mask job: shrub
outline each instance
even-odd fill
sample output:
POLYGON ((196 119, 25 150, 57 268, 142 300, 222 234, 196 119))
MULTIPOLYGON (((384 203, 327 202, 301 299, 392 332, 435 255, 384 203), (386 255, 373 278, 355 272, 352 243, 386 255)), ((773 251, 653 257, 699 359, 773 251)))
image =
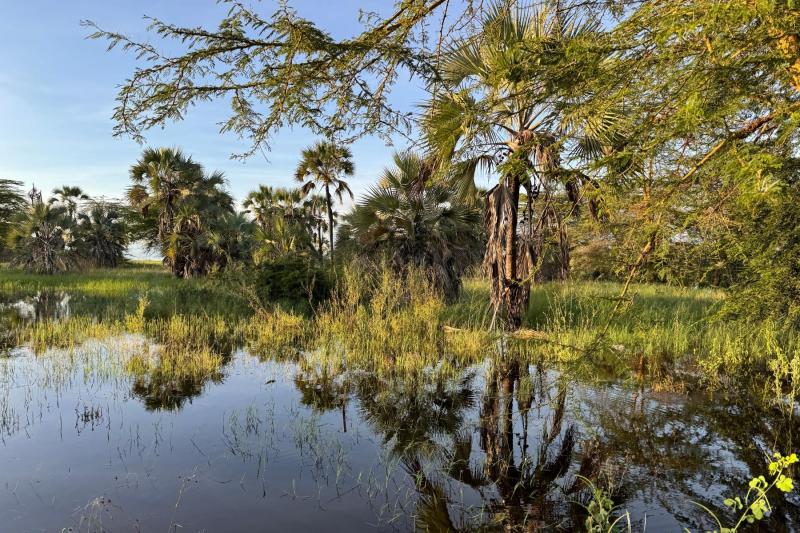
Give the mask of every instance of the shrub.
POLYGON ((271 302, 283 300, 319 302, 326 299, 330 292, 330 283, 328 274, 319 266, 302 257, 294 257, 286 256, 259 265, 256 269, 255 278, 256 291, 262 302, 271 302))

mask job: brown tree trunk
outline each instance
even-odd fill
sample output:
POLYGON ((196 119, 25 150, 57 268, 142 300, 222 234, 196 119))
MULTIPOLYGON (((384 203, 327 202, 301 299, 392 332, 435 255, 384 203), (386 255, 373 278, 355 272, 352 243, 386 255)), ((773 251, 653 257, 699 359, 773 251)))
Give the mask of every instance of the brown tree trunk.
POLYGON ((326 184, 325 187, 327 209, 328 213, 329 229, 329 237, 330 255, 331 265, 334 261, 334 237, 333 239, 334 231, 333 222, 332 201, 330 193, 328 184, 326 184))
POLYGON ((520 176, 507 176, 501 184, 493 188, 486 196, 485 228, 487 235, 487 242, 484 260, 484 267, 491 279, 492 303, 495 309, 495 316, 500 315, 505 321, 506 328, 510 330, 518 329, 526 312, 530 289, 529 279, 521 279, 520 273, 527 273, 528 254, 520 254, 520 240, 517 230, 520 183, 520 176))
POLYGON ((317 212, 317 208, 315 206, 314 218, 315 216, 317 227, 317 242, 319 259, 322 264, 324 257, 322 236, 321 219, 320 220, 321 215, 317 212))
POLYGON ((520 188, 520 181, 518 175, 508 177, 508 198, 505 207, 506 212, 505 243, 505 299, 507 326, 509 330, 517 330, 521 325, 527 306, 529 285, 521 280, 518 274, 518 237, 517 230, 520 188))

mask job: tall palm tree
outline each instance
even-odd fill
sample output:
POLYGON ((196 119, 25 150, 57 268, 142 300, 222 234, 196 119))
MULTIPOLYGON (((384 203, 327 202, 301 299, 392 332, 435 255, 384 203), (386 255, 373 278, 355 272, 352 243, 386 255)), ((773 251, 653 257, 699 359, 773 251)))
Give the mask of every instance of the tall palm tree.
POLYGON ((569 147, 583 156, 600 149, 605 136, 610 130, 606 121, 590 121, 564 115, 563 96, 581 81, 568 67, 572 45, 593 38, 595 26, 584 24, 557 9, 517 9, 500 2, 488 11, 480 33, 455 41, 443 55, 441 67, 442 84, 427 105, 423 119, 423 132, 430 151, 442 162, 454 162, 448 170, 467 185, 464 190, 473 188, 476 168, 498 171, 501 181, 486 194, 486 248, 484 263, 492 278, 492 302, 497 312, 503 309, 507 327, 519 328, 528 303, 531 279, 539 259, 529 237, 521 240, 517 230, 523 229, 530 235, 541 221, 533 221, 533 203, 540 193, 552 193, 556 187, 562 187, 575 199, 576 174, 562 167, 561 151, 569 147), (527 192, 525 203, 526 216, 518 217, 523 186, 527 192), (585 138, 570 144, 568 139, 577 137, 578 126, 584 126, 585 138), (520 228, 520 219, 527 223, 520 228))
POLYGON ((454 299, 459 292, 461 275, 466 267, 477 262, 481 253, 480 230, 481 216, 478 207, 459 200, 455 187, 432 181, 433 166, 430 161, 412 153, 399 153, 394 155, 395 168, 386 168, 377 187, 372 188, 345 219, 340 238, 352 239, 355 250, 370 253, 381 251, 388 252, 397 268, 412 265, 426 269, 437 287, 442 289, 448 299, 454 299))
POLYGON ((188 195, 190 184, 202 175, 202 167, 176 148, 146 148, 139 160, 130 168, 130 176, 134 184, 128 190, 128 198, 132 207, 145 217, 155 217, 157 230, 156 235, 158 245, 164 245, 172 232, 174 218, 180 199, 188 195))
POLYGON ((56 203, 65 209, 66 213, 70 220, 77 221, 77 213, 79 202, 83 200, 88 200, 89 196, 85 194, 81 188, 76 186, 70 186, 66 185, 53 190, 53 195, 48 202, 52 204, 56 203))
POLYGON ((303 184, 300 189, 303 195, 307 195, 312 189, 319 188, 324 191, 328 220, 330 252, 331 261, 333 262, 334 252, 334 241, 333 237, 334 225, 334 218, 332 194, 341 202, 345 193, 353 199, 353 194, 348 185, 340 176, 353 176, 354 168, 351 151, 346 147, 339 146, 331 142, 320 141, 313 146, 303 150, 300 162, 295 172, 295 179, 303 184))
POLYGON ((70 222, 63 207, 42 202, 40 197, 31 194, 32 202, 21 212, 15 218, 8 236, 8 244, 12 251, 12 263, 34 272, 49 274, 68 269, 74 263, 75 255, 67 246, 68 237, 66 229, 70 222))
POLYGON ((323 232, 328 231, 329 227, 323 212, 323 208, 325 205, 325 198, 317 194, 309 196, 303 203, 306 224, 314 242, 320 262, 324 256, 323 248, 324 244, 323 232))

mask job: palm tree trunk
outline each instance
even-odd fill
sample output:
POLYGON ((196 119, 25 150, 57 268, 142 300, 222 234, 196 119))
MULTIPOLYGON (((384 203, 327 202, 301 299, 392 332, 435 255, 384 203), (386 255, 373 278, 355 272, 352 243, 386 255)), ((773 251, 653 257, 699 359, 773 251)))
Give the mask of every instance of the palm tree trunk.
POLYGON ((518 241, 517 228, 520 190, 520 181, 518 175, 512 175, 507 178, 508 195, 504 206, 506 227, 505 228, 505 263, 504 267, 505 275, 505 292, 504 296, 507 315, 508 329, 515 330, 521 326, 528 298, 527 296, 528 284, 522 282, 518 275, 518 241))
POLYGON ((314 216, 317 222, 317 237, 318 253, 320 262, 322 262, 324 258, 323 251, 322 230, 321 225, 321 221, 320 217, 322 216, 315 212, 314 216))
POLYGON ((328 184, 325 185, 326 201, 327 209, 328 213, 329 229, 329 236, 330 256, 331 264, 333 264, 334 258, 334 233, 333 220, 332 203, 332 199, 329 190, 329 186, 328 184))

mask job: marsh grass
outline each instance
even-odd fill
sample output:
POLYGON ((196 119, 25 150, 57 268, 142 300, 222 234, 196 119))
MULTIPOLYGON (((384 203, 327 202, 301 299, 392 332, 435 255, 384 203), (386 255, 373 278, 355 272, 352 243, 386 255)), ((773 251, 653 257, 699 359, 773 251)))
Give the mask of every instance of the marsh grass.
POLYGON ((90 309, 75 308, 67 318, 15 324, 10 344, 29 345, 37 353, 51 347, 70 349, 88 340, 138 332, 165 347, 160 365, 194 364, 181 352, 196 351, 201 368, 215 355, 224 357, 242 345, 261 358, 307 360, 316 365, 336 367, 343 364, 371 369, 417 370, 434 366, 461 366, 497 356, 508 349, 528 357, 572 366, 600 379, 645 378, 664 388, 680 388, 687 379, 720 386, 733 377, 758 377, 765 395, 778 392, 796 398, 800 389, 800 360, 798 335, 774 323, 748 324, 719 319, 718 311, 724 299, 724 291, 642 284, 634 285, 629 298, 612 314, 621 290, 620 284, 595 282, 550 283, 534 287, 523 327, 533 333, 517 343, 488 330, 492 318, 487 281, 476 277, 465 279, 461 298, 447 306, 422 273, 413 269, 399 276, 385 265, 367 267, 361 264, 343 268, 333 295, 311 315, 279 305, 255 311, 214 281, 176 280, 158 266, 149 265, 55 276, 39 276, 6 270, 0 271, 0 286, 15 292, 54 289, 100 299, 116 311, 93 315, 90 309))
POLYGON ((14 269, 0 268, 0 293, 9 295, 47 293, 64 293, 75 297, 71 303, 76 313, 90 314, 99 318, 119 318, 126 313, 133 312, 140 297, 148 297, 148 315, 165 317, 177 314, 217 314, 237 318, 251 315, 252 311, 241 296, 225 288, 224 284, 212 279, 177 279, 159 264, 137 263, 114 269, 90 269, 53 275, 38 275, 14 269))
MULTIPOLYGON (((608 282, 554 282, 533 287, 530 305, 523 324, 531 333, 523 351, 529 356, 572 365, 574 370, 599 379, 646 378, 657 388, 681 389, 689 382, 720 386, 735 379, 760 386, 764 396, 799 398, 800 390, 800 339, 795 331, 784 328, 774 322, 748 323, 723 319, 719 313, 725 297, 723 290, 636 283, 616 314, 612 312, 622 289, 621 284, 608 282)), ((442 311, 441 316, 444 324, 470 332, 484 332, 490 322, 489 287, 485 279, 474 278, 465 280, 462 298, 442 311)))
POLYGON ((285 310, 279 306, 269 311, 260 311, 243 325, 242 332, 248 351, 264 359, 291 360, 299 357, 301 350, 305 348, 309 341, 313 327, 308 318, 300 314, 285 310))
POLYGON ((401 274, 396 274, 389 267, 356 268, 351 266, 342 271, 338 289, 329 301, 314 317, 315 347, 326 355, 341 358, 365 368, 417 369, 435 364, 474 361, 486 356, 491 337, 484 332, 472 331, 462 334, 449 335, 444 332, 444 317, 447 309, 441 296, 431 286, 423 272, 412 268, 401 274))
POLYGON ((124 332, 123 324, 117 321, 101 322, 86 316, 79 316, 57 321, 40 321, 28 326, 18 329, 16 335, 16 345, 29 345, 35 354, 39 354, 51 348, 71 349, 81 345, 90 339, 104 339, 124 332))

